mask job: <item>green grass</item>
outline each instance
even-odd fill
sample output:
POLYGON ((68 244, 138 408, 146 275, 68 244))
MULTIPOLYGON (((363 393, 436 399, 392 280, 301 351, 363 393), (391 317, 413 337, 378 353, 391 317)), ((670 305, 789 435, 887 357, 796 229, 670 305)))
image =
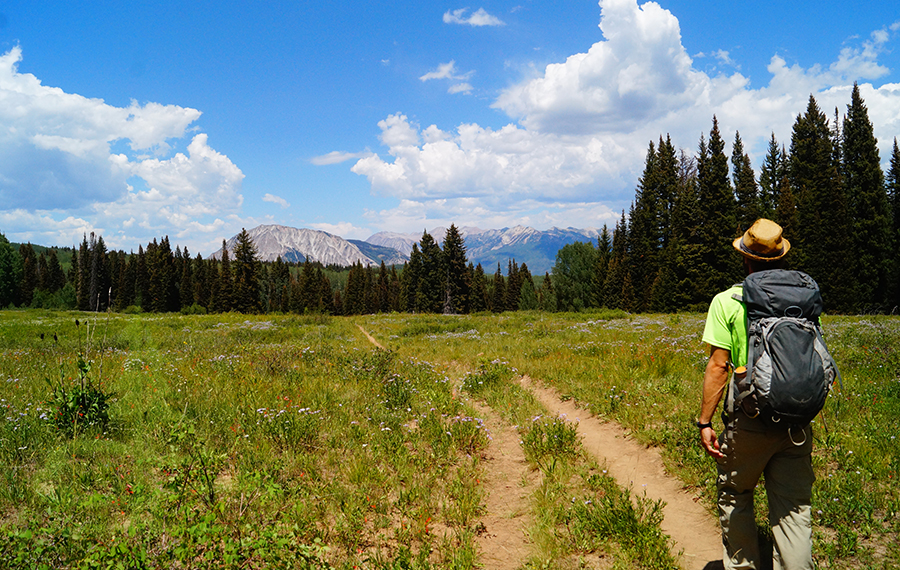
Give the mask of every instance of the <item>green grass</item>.
MULTIPOLYGON (((364 326, 387 347, 458 368, 496 359, 575 400, 598 416, 619 422, 639 441, 660 447, 668 467, 713 510, 715 491, 715 468, 698 446, 694 422, 699 407, 700 387, 708 350, 700 341, 705 316, 697 314, 656 315, 509 313, 482 317, 441 317, 464 324, 465 334, 433 332, 416 337, 399 337, 396 331, 406 326, 402 317, 382 316, 368 317, 364 326)), ((814 423, 815 439, 814 464, 817 476, 813 501, 815 543, 814 556, 821 568, 897 568, 900 497, 900 442, 900 317, 825 317, 826 339, 842 373, 844 383, 830 395, 824 411, 814 423)), ((768 532, 765 507, 760 486, 758 517, 762 533, 768 532)))
POLYGON ((0 567, 102 567, 116 559, 138 567, 355 567, 384 567, 406 557, 420 568, 452 566, 467 551, 474 557, 473 536, 481 496, 469 483, 488 438, 444 376, 426 363, 401 360, 391 353, 373 350, 346 320, 215 316, 110 317, 94 318, 76 314, 41 315, 17 312, 2 314, 2 403, 6 417, 0 436, 0 452, 9 466, 0 502, 4 531, 0 540, 0 567), (64 430, 52 419, 60 407, 46 379, 52 378, 70 392, 82 383, 81 357, 91 364, 86 381, 109 398, 109 423, 79 430, 64 430))
MULTIPOLYGON (((619 567, 665 568, 671 566, 665 537, 658 534, 659 507, 620 490, 583 451, 571 425, 549 415, 517 381, 523 373, 601 416, 619 422, 639 440, 661 448, 668 467, 713 510, 714 465, 697 446, 695 420, 706 351, 700 340, 704 316, 695 314, 631 316, 621 313, 556 314, 532 313, 466 316, 384 315, 362 317, 205 315, 103 315, 35 310, 0 312, 0 465, 0 557, 0 567, 37 568, 175 567, 292 568, 472 568, 478 564, 477 532, 485 495, 480 483, 489 437, 466 398, 482 400, 519 431, 526 457, 541 478, 532 503, 534 552, 526 567, 578 568, 578 557, 602 551, 619 567), (76 418, 102 399, 109 419, 82 423, 57 421, 61 409, 76 418), (359 323, 389 350, 376 350, 358 331, 359 323), (88 399, 70 398, 82 387, 88 399)), ((814 556, 820 568, 897 568, 900 454, 900 319, 892 317, 826 317, 826 337, 843 375, 843 386, 831 395, 815 425, 814 556)), ((765 511, 759 510, 760 529, 766 533, 765 511)))

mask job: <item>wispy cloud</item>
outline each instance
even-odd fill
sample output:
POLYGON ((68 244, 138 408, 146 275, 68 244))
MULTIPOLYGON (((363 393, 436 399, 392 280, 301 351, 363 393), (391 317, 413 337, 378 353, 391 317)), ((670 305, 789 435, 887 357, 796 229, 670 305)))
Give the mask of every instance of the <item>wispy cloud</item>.
POLYGON ((466 82, 458 84, 453 85, 448 89, 448 93, 453 94, 462 93, 467 94, 471 93, 473 89, 472 85, 466 82))
POLYGON ((323 155, 311 158, 310 162, 315 165, 329 165, 338 164, 350 160, 355 160, 373 155, 369 151, 354 153, 335 151, 333 151, 323 155))
POLYGON ((443 16, 443 22, 449 24, 469 25, 474 27, 491 26, 504 26, 505 22, 490 14, 481 7, 477 11, 466 17, 469 8, 462 8, 457 10, 447 11, 443 16))
POLYGON ((290 207, 290 205, 285 199, 278 196, 273 195, 267 192, 262 199, 264 202, 268 202, 280 205, 281 207, 286 209, 290 207))
POLYGON ((452 94, 463 93, 469 94, 473 88, 471 84, 466 81, 474 74, 474 70, 464 73, 459 73, 456 68, 455 60, 451 60, 450 62, 439 65, 436 69, 425 74, 418 78, 422 81, 437 80, 449 80, 461 82, 453 85, 448 89, 448 93, 452 94))
POLYGON ((431 71, 419 77, 422 82, 426 81, 440 79, 465 80, 469 78, 473 73, 472 71, 460 74, 457 70, 455 60, 452 60, 447 63, 441 64, 433 71, 431 71))

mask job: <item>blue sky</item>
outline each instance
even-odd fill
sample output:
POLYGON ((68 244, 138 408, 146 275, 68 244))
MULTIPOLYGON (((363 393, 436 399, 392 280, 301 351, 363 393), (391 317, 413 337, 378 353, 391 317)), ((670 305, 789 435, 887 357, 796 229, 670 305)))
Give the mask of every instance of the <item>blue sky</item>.
POLYGON ((313 3, 250 2, 72 2, 7 0, 0 7, 0 229, 11 241, 70 246, 94 230, 112 247, 130 250, 161 236, 206 256, 242 228, 271 223, 319 229, 361 240, 378 231, 416 232, 452 223, 489 229, 523 224, 538 228, 610 226, 632 197, 649 141, 669 133, 676 145, 693 152, 715 113, 729 144, 738 130, 757 169, 771 133, 788 145, 792 123, 812 93, 829 116, 845 110, 853 81, 860 82, 884 159, 900 126, 900 7, 888 2, 762 2, 593 0, 564 2, 492 1, 476 4, 396 1, 313 3))

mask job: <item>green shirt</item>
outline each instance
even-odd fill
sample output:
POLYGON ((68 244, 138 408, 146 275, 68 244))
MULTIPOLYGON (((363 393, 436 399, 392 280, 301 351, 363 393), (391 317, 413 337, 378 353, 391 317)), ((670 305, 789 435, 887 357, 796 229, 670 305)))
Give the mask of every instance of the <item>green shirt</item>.
POLYGON ((748 339, 746 306, 731 296, 735 294, 742 296, 742 285, 736 285, 714 297, 709 308, 702 340, 714 347, 729 350, 731 354, 730 359, 735 367, 746 366, 748 354, 748 339))

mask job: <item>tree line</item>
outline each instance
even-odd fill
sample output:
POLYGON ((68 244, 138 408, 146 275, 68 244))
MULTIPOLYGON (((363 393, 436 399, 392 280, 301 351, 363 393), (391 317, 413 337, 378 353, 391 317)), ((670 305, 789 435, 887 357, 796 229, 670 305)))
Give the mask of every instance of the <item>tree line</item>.
POLYGON ((231 251, 224 240, 220 259, 192 258, 187 248, 176 247, 173 251, 168 237, 139 246, 138 253, 108 250, 102 236, 85 235, 80 246, 64 250, 69 270, 64 272, 55 248, 37 253, 31 244, 21 244, 17 252, 0 233, 0 307, 11 306, 72 309, 87 311, 212 313, 233 311, 242 312, 320 313, 346 315, 385 312, 436 312, 461 313, 545 308, 554 311, 556 306, 549 275, 545 276, 539 289, 526 265, 509 259, 505 276, 499 263, 493 276, 467 261, 464 240, 452 224, 440 246, 427 231, 413 249, 409 261, 402 266, 364 266, 360 261, 348 268, 325 266, 312 260, 294 264, 279 259, 270 263, 260 263, 258 252, 246 230, 241 230, 231 251))
POLYGON ((900 151, 895 137, 887 174, 882 171, 877 143, 858 85, 854 85, 846 113, 829 121, 811 95, 805 112, 797 116, 787 148, 772 135, 758 179, 738 131, 728 157, 715 116, 708 137, 702 134, 696 154, 676 149, 669 136, 649 144, 644 169, 628 212, 624 211, 611 232, 605 225, 596 243, 572 243, 559 250, 552 271, 534 280, 526 264, 508 260, 505 275, 499 263, 493 274, 467 260, 465 242, 454 224, 447 231, 441 245, 426 231, 402 267, 366 266, 359 262, 348 268, 327 267, 313 261, 261 263, 251 237, 243 229, 230 253, 223 239, 222 259, 191 258, 187 248, 172 250, 168 236, 139 247, 138 252, 108 251, 102 237, 92 234, 73 250, 67 272, 54 247, 37 253, 29 243, 15 250, 0 233, 0 306, 67 307, 87 311, 206 312, 311 312, 348 315, 384 312, 475 313, 480 311, 618 309, 633 312, 704 311, 712 295, 743 279, 741 262, 730 243, 761 216, 779 222, 793 247, 787 263, 817 279, 829 312, 892 312, 900 303, 900 151))
POLYGON ((887 174, 883 173, 873 127, 858 87, 854 85, 846 113, 830 121, 811 95, 805 112, 795 119, 788 149, 778 143, 773 132, 758 180, 737 132, 729 159, 715 116, 708 137, 701 135, 696 155, 675 149, 669 137, 650 144, 643 173, 627 216, 624 211, 611 234, 605 226, 597 244, 572 244, 560 249, 553 275, 560 310, 607 306, 632 312, 704 310, 714 294, 744 279, 740 256, 734 253, 731 243, 760 216, 779 222, 792 246, 787 266, 807 272, 819 283, 827 310, 833 313, 892 312, 900 305, 900 151, 895 137, 887 174))

